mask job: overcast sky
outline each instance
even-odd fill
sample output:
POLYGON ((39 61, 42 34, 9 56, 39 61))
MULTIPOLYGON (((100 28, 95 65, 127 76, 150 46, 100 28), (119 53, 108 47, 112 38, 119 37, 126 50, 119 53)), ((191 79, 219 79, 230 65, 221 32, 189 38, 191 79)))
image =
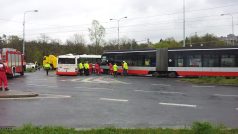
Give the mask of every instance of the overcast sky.
MULTIPOLYGON (((108 20, 111 18, 116 19, 126 16, 129 17, 120 21, 120 37, 132 38, 139 42, 144 42, 148 37, 152 42, 156 42, 163 38, 173 37, 177 40, 181 40, 183 36, 183 9, 183 0, 0 0, 0 35, 4 34, 9 35, 17 35, 22 38, 22 29, 23 15, 25 11, 38 9, 39 13, 26 13, 26 39, 29 40, 38 39, 41 34, 45 34, 51 38, 63 40, 63 42, 75 33, 84 35, 85 39, 90 43, 88 37, 88 29, 91 25, 92 20, 98 20, 106 29, 106 40, 117 38, 117 22, 108 20)), ((194 35, 196 31, 198 35, 203 35, 206 33, 212 33, 218 36, 225 36, 231 33, 231 15, 222 16, 219 14, 232 14, 234 18, 235 35, 238 31, 238 0, 185 0, 186 10, 186 36, 194 35)))

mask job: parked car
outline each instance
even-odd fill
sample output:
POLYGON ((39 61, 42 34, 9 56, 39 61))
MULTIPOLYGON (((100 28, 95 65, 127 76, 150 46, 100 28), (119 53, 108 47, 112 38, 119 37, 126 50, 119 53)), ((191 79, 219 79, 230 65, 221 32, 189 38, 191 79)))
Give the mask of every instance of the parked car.
POLYGON ((36 67, 37 66, 33 63, 27 63, 26 65, 26 69, 31 68, 35 69, 36 67))

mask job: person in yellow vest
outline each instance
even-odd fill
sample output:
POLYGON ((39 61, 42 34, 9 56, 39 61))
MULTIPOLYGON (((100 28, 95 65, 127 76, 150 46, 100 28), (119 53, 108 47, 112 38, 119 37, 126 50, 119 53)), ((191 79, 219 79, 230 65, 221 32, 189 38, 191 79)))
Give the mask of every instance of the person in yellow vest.
POLYGON ((47 62, 44 66, 45 71, 46 69, 46 74, 48 77, 48 71, 49 73, 50 67, 51 67, 49 63, 47 62))
POLYGON ((114 63, 113 68, 113 73, 114 71, 113 75, 114 77, 118 77, 117 76, 118 67, 116 63, 114 63))
POLYGON ((128 75, 128 66, 127 62, 123 61, 123 74, 124 76, 128 75))
POLYGON ((89 65, 87 61, 84 63, 84 73, 87 77, 89 74, 89 65))
POLYGON ((78 65, 80 75, 83 75, 84 67, 82 62, 81 61, 78 65))

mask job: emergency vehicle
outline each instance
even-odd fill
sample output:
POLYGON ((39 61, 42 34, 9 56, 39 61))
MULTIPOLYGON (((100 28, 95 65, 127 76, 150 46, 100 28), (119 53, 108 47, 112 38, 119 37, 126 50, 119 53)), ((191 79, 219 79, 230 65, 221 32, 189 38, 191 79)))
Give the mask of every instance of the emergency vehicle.
POLYGON ((15 74, 18 73, 21 75, 24 75, 24 65, 23 67, 24 58, 23 54, 19 51, 15 49, 11 48, 3 48, 1 49, 0 50, 0 58, 4 64, 6 68, 6 73, 8 77, 15 77, 15 74))

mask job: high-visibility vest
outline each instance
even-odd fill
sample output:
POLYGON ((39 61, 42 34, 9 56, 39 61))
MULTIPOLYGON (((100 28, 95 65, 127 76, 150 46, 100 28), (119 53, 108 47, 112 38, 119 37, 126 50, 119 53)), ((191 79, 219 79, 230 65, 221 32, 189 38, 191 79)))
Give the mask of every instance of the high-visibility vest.
POLYGON ((49 65, 48 63, 44 65, 45 70, 46 69, 50 69, 50 63, 49 65))
POLYGON ((124 61, 123 68, 127 70, 128 70, 128 64, 125 62, 124 61))
POLYGON ((84 67, 85 69, 89 69, 89 64, 88 63, 84 63, 84 67))
POLYGON ((79 63, 78 67, 79 65, 79 69, 83 69, 84 68, 82 63, 79 63))
POLYGON ((113 70, 114 72, 118 70, 118 67, 115 63, 113 66, 113 70))

